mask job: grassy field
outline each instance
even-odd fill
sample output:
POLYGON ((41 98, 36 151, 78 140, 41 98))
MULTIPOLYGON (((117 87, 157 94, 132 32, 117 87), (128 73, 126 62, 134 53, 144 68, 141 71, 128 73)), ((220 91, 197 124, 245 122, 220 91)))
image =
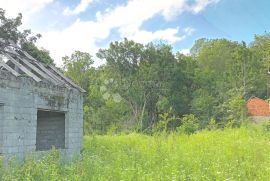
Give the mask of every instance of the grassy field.
POLYGON ((270 176, 270 134, 258 127, 246 128, 243 127, 238 129, 231 129, 211 131, 204 131, 190 136, 173 134, 154 136, 149 136, 137 134, 110 136, 101 136, 85 137, 82 153, 82 158, 65 165, 59 161, 59 157, 56 151, 52 152, 48 157, 36 162, 30 158, 22 165, 14 164, 6 168, 0 168, 0 180, 106 180, 114 181, 127 180, 184 180, 269 180, 270 176))

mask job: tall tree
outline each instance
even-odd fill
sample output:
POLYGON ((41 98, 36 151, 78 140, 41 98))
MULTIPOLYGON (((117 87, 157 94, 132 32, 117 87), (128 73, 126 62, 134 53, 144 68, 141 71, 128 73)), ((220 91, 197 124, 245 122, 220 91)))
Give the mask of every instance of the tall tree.
POLYGON ((94 62, 91 55, 88 53, 77 51, 76 51, 69 57, 70 56, 66 56, 62 58, 64 67, 63 67, 65 71, 65 75, 66 75, 74 80, 75 82, 86 90, 88 89, 91 77, 93 71, 90 69, 94 69, 93 68, 92 66, 94 62))
POLYGON ((36 59, 44 63, 50 64, 53 63, 53 60, 50 56, 48 51, 44 49, 39 49, 35 44, 35 43, 41 36, 40 34, 32 35, 31 34, 31 30, 27 30, 21 31, 17 28, 22 25, 22 15, 20 12, 16 18, 8 18, 5 16, 5 12, 6 11, 1 8, 0 9, 0 38, 8 43, 11 41, 19 45, 22 49, 28 53, 36 59))
POLYGON ((137 125, 140 130, 146 130, 150 129, 159 121, 159 117, 164 111, 168 111, 172 106, 174 110, 174 114, 181 115, 189 112, 189 106, 184 104, 188 104, 188 97, 191 96, 189 89, 192 85, 191 77, 193 76, 193 72, 189 72, 186 77, 185 71, 190 71, 190 67, 192 64, 191 58, 184 57, 176 59, 176 58, 172 52, 171 46, 163 44, 159 45, 149 44, 145 46, 126 39, 122 42, 117 42, 111 43, 108 49, 99 50, 98 57, 106 60, 109 74, 113 81, 113 85, 111 86, 111 90, 120 95, 126 102, 132 112, 132 119, 137 125), (190 75, 190 79, 186 78, 190 75))
POLYGON ((269 98, 270 95, 269 90, 269 85, 266 85, 267 79, 268 77, 267 72, 269 71, 270 63, 270 33, 266 33, 262 35, 256 35, 254 40, 251 44, 250 48, 252 61, 253 74, 252 79, 253 84, 252 95, 254 95, 258 96, 262 98, 269 98))
POLYGON ((109 89, 114 93, 118 93, 126 102, 129 106, 133 113, 133 115, 131 118, 132 122, 139 123, 139 121, 145 105, 143 100, 141 98, 145 94, 141 92, 140 82, 138 81, 139 65, 142 59, 144 49, 143 45, 142 45, 126 39, 122 42, 115 42, 111 43, 108 49, 101 49, 97 54, 98 58, 105 59, 107 64, 108 74, 110 77, 111 83, 109 89))

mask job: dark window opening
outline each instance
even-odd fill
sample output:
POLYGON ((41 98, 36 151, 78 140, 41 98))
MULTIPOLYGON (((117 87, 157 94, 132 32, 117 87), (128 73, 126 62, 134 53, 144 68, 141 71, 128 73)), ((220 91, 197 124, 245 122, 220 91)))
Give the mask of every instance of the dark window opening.
POLYGON ((57 149, 61 149, 65 148, 65 113, 61 112, 54 112, 50 111, 38 110, 37 113, 37 123, 36 144, 36 150, 40 151, 49 150, 53 147, 57 149))

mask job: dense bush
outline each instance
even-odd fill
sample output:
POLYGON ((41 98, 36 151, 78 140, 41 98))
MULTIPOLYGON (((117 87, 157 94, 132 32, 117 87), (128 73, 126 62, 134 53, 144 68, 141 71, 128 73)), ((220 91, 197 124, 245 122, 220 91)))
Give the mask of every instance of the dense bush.
POLYGON ((192 134, 199 130, 200 127, 198 118, 197 118, 192 114, 188 115, 184 115, 182 119, 181 120, 182 125, 177 128, 177 131, 184 134, 192 134))

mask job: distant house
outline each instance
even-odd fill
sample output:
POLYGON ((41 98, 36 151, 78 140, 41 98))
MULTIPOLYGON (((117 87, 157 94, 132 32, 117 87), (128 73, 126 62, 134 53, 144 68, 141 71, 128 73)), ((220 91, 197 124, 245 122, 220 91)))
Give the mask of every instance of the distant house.
POLYGON ((270 107, 268 102, 264 100, 257 97, 252 97, 248 100, 247 105, 247 107, 249 115, 250 116, 252 117, 253 121, 257 123, 265 121, 270 120, 270 107))
POLYGON ((30 56, 27 52, 22 51, 16 44, 11 44, 4 41, 0 40, 0 155, 8 156, 16 156, 20 159, 23 159, 27 153, 41 153, 52 148, 60 149, 62 153, 70 156, 79 153, 81 148, 83 133, 83 96, 85 91, 62 74, 57 68, 52 65, 48 65, 44 64, 30 56))

